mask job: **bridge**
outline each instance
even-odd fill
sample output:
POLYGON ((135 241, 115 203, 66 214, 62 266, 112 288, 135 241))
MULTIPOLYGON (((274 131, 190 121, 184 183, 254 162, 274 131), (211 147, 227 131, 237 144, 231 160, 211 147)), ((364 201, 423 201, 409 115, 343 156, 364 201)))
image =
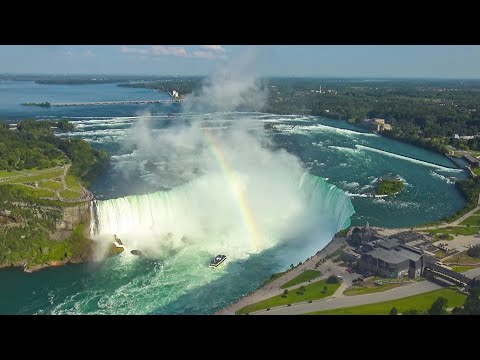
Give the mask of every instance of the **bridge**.
POLYGON ((430 274, 436 277, 439 277, 444 279, 459 286, 469 286, 471 287, 478 286, 478 280, 469 277, 438 265, 434 263, 429 263, 425 269, 425 275, 430 274))
POLYGON ((169 100, 132 100, 110 101, 106 101, 84 102, 76 102, 54 103, 50 103, 50 106, 88 106, 107 105, 111 105, 134 104, 152 104, 156 103, 159 104, 163 104, 180 103, 180 100, 176 99, 169 100))

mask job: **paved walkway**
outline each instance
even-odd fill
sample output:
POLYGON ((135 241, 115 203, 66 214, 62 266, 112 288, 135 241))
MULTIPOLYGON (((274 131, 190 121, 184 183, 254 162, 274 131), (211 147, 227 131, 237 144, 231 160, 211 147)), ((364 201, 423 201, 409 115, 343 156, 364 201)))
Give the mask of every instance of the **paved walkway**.
POLYGON ((315 301, 311 303, 301 303, 293 304, 289 307, 285 306, 273 308, 269 311, 263 310, 250 313, 250 315, 294 315, 305 314, 310 312, 328 310, 346 307, 363 305, 398 299, 410 296, 416 295, 439 289, 442 287, 429 281, 421 281, 409 285, 405 285, 383 292, 363 295, 349 296, 345 296, 336 298, 332 297, 328 299, 315 301))
MULTIPOLYGON (((217 315, 234 315, 236 311, 246 306, 281 294, 284 290, 279 287, 299 275, 304 271, 310 269, 322 271, 323 276, 316 279, 317 281, 333 274, 337 275, 343 273, 344 270, 339 268, 337 270, 337 265, 327 261, 317 269, 315 269, 315 264, 320 260, 339 249, 347 243, 344 238, 335 238, 318 253, 309 259, 303 264, 284 275, 250 294, 243 297, 234 303, 222 309, 215 313, 217 315)), ((294 289, 301 286, 313 283, 312 281, 290 287, 289 289, 294 289)))

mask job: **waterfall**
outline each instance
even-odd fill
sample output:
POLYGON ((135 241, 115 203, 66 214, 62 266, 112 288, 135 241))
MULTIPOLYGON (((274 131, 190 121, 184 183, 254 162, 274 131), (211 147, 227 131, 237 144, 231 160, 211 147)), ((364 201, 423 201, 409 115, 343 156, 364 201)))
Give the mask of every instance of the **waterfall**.
POLYGON ((91 231, 93 235, 112 237, 115 233, 128 248, 140 249, 159 253, 166 249, 179 249, 187 245, 199 245, 204 249, 216 249, 223 246, 237 253, 245 253, 252 250, 252 245, 249 235, 254 227, 262 240, 264 249, 297 236, 304 236, 306 231, 322 231, 330 236, 350 225, 350 217, 354 212, 350 199, 342 190, 318 177, 305 174, 264 186, 259 185, 254 181, 244 180, 246 202, 255 224, 250 223, 239 209, 238 202, 243 199, 237 199, 222 174, 216 175, 205 175, 191 182, 168 191, 161 191, 144 195, 133 195, 115 199, 95 202, 92 207, 93 213, 91 231))

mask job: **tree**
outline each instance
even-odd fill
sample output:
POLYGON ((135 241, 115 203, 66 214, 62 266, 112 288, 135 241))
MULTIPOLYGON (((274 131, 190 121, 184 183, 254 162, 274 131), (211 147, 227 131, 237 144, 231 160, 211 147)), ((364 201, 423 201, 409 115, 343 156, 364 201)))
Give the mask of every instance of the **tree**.
POLYGON ((471 257, 480 258, 480 244, 478 244, 471 247, 467 250, 467 255, 471 257))
POLYGON ((453 308, 451 312, 454 315, 458 315, 456 314, 460 315, 464 312, 463 311, 461 307, 456 306, 456 307, 453 308))
POLYGON ((302 292, 305 292, 306 290, 307 289, 303 286, 302 286, 298 289, 302 292))
POLYGON ((463 314, 470 315, 480 315, 480 288, 478 287, 477 287, 472 289, 470 293, 467 297, 464 304, 464 309, 463 314))
POLYGON ((334 275, 330 275, 327 280, 327 283, 330 284, 337 284, 341 281, 337 278, 338 277, 334 275))
POLYGON ((326 293, 328 288, 329 287, 325 286, 323 288, 323 293, 326 293))
POLYGON ((442 297, 438 297, 431 306, 428 311, 429 316, 430 315, 443 315, 447 313, 446 306, 447 308, 448 301, 446 298, 442 297))
POLYGON ((394 305, 390 311, 390 315, 398 315, 398 311, 396 307, 394 305))

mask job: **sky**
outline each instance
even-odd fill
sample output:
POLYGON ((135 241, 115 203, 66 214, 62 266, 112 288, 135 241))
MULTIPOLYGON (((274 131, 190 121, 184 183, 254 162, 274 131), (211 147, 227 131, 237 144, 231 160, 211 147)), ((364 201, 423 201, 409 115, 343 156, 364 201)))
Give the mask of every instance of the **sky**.
POLYGON ((327 77, 428 77, 451 78, 480 78, 480 46, 452 45, 277 45, 93 45, 0 45, 0 73, 79 74, 160 75, 207 75, 226 63, 234 61, 248 52, 253 60, 256 73, 262 76, 304 76, 327 77))

